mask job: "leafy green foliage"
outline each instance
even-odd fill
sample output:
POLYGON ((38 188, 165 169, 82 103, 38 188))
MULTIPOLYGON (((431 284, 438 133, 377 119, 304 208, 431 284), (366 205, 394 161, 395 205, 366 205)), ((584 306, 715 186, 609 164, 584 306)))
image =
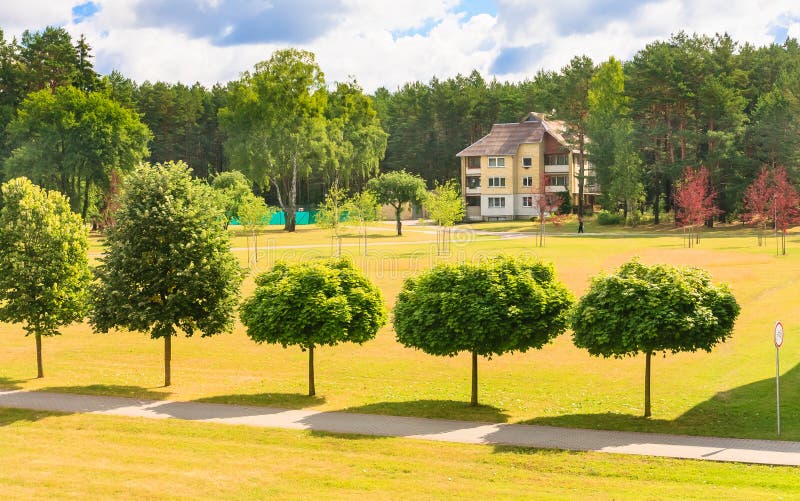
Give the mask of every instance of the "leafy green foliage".
POLYGON ((589 290, 578 302, 571 314, 574 344, 580 348, 585 348, 591 355, 618 358, 646 353, 645 417, 650 416, 650 357, 654 352, 710 351, 712 347, 730 337, 740 307, 726 285, 714 286, 707 272, 697 268, 677 268, 666 265, 646 266, 635 259, 626 263, 614 275, 600 275, 592 280, 589 290))
POLYGON ((380 290, 346 258, 295 264, 277 263, 272 270, 255 278, 257 287, 253 295, 244 301, 240 310, 240 317, 247 330, 247 335, 256 342, 278 343, 285 347, 292 345, 300 346, 303 351, 309 350, 309 394, 314 395, 313 360, 313 349, 317 346, 331 346, 344 342, 363 343, 375 337, 376 333, 387 322, 387 315, 380 290))
POLYGON ((698 268, 678 268, 666 265, 644 265, 635 259, 626 263, 614 275, 601 275, 593 279, 587 293, 579 300, 572 314, 573 338, 576 346, 587 349, 591 355, 622 357, 640 353, 666 351, 672 352, 705 350, 710 351, 712 347, 730 337, 739 309, 738 304, 726 285, 714 286, 708 273, 698 268))
POLYGON ((461 221, 465 213, 465 205, 456 181, 450 180, 443 184, 439 184, 425 197, 425 205, 429 216, 438 225, 447 227, 452 226, 457 222, 461 221))
POLYGON ((106 250, 96 271, 98 281, 93 291, 94 301, 90 320, 96 331, 105 332, 115 327, 150 333, 151 337, 169 339, 180 328, 188 337, 199 331, 204 337, 232 330, 233 313, 238 301, 242 272, 230 249, 229 237, 222 224, 222 213, 214 202, 210 187, 205 183, 192 179, 187 165, 180 163, 143 165, 125 179, 119 210, 115 213, 116 225, 109 232, 106 243, 106 250))
POLYGON ((256 278, 257 288, 253 296, 243 302, 240 315, 250 338, 257 342, 277 343, 283 346, 298 345, 304 350, 317 346, 331 346, 344 342, 363 343, 373 338, 386 321, 387 316, 380 291, 347 259, 334 259, 290 265, 278 262, 272 269, 256 278))
POLYGON ((411 174, 401 170, 384 173, 377 177, 369 180, 367 184, 367 189, 375 194, 379 203, 391 205, 395 209, 397 228, 397 235, 402 235, 402 224, 400 219, 403 208, 407 204, 421 204, 425 197, 425 182, 422 178, 415 174, 411 174))
POLYGON ((34 334, 37 339, 39 378, 43 375, 41 364, 40 337, 57 335, 59 327, 81 320, 87 310, 88 288, 91 278, 87 259, 88 232, 78 215, 71 212, 67 199, 58 192, 43 190, 25 178, 15 178, 1 185, 4 205, 0 212, 0 321, 22 323, 27 335, 34 334))
POLYGON ((238 171, 226 171, 214 176, 211 181, 211 185, 217 193, 219 202, 224 209, 226 225, 233 218, 240 218, 240 209, 244 203, 252 193, 252 184, 248 178, 242 173, 238 171))
POLYGON ((379 162, 385 155, 388 137, 381 124, 370 98, 363 94, 363 89, 353 80, 352 82, 337 83, 334 91, 330 93, 325 114, 328 124, 328 133, 331 140, 335 145, 327 159, 329 181, 335 188, 341 183, 346 188, 354 178, 362 182, 378 172, 379 162))
POLYGON ((128 172, 147 154, 147 142, 151 137, 150 132, 134 112, 121 106, 102 93, 96 92, 87 93, 73 87, 60 87, 53 91, 47 89, 30 94, 19 107, 17 117, 7 126, 8 140, 13 149, 4 166, 7 175, 26 175, 47 188, 59 190, 69 198, 75 211, 80 211, 85 220, 88 214, 92 187, 105 190, 109 187, 112 171, 128 172))
POLYGON ((623 215, 617 212, 610 212, 606 210, 601 210, 597 215, 597 223, 600 225, 616 225, 624 223, 625 219, 623 215))
POLYGON ((276 189, 279 204, 286 214, 286 230, 294 232, 298 181, 308 178, 316 165, 328 157, 334 145, 329 141, 324 114, 327 99, 324 77, 312 53, 294 49, 275 51, 269 60, 257 64, 253 73, 245 73, 240 81, 232 85, 227 106, 220 111, 220 122, 228 136, 224 150, 233 164, 242 167, 250 179, 267 190, 272 186, 276 189))
POLYGON ((418 348, 431 355, 453 356, 462 351, 475 352, 479 355, 489 357, 515 351, 524 352, 531 348, 539 348, 567 329, 567 311, 573 301, 571 293, 558 280, 552 265, 528 260, 501 256, 477 265, 467 264, 456 265, 448 264, 439 265, 418 277, 406 279, 393 312, 393 321, 398 341, 405 346, 418 348))

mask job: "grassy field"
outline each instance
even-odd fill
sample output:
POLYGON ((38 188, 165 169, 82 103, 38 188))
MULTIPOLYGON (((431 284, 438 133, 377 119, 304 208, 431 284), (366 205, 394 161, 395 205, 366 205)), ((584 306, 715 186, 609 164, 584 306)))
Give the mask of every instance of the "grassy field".
MULTIPOLYGON (((535 247, 532 223, 491 223, 461 227, 480 231, 454 233, 451 257, 436 257, 433 229, 405 226, 403 237, 395 237, 391 222, 370 233, 368 257, 359 257, 356 236, 344 238, 344 248, 381 288, 391 306, 403 280, 441 261, 474 261, 500 253, 525 254, 554 262, 563 281, 579 296, 595 273, 611 270, 635 254, 648 263, 660 262, 703 266, 719 281, 729 282, 743 309, 733 338, 710 353, 667 355, 653 359, 653 419, 642 419, 644 358, 596 359, 573 347, 568 333, 541 350, 479 361, 481 407, 469 408, 469 357, 437 358, 397 345, 390 325, 365 346, 344 345, 316 350, 317 398, 306 397, 306 355, 298 349, 256 345, 246 337, 240 324, 233 333, 210 338, 180 338, 173 341, 173 386, 162 389, 162 344, 141 333, 93 334, 87 324, 64 328, 62 336, 44 340, 45 379, 35 379, 34 344, 16 324, 0 328, 0 383, 3 387, 277 406, 582 427, 744 437, 775 438, 775 350, 771 338, 773 322, 780 319, 786 327, 786 341, 781 351, 782 439, 800 440, 800 342, 796 341, 794 320, 797 309, 796 283, 800 280, 800 240, 795 233, 789 237, 789 256, 776 256, 773 238, 759 249, 749 229, 722 228, 704 235, 698 248, 685 249, 680 231, 668 226, 644 226, 631 231, 597 226, 588 221, 587 231, 598 235, 576 236, 574 221, 552 230, 545 248, 535 247), (489 232, 526 231, 520 239, 489 232)), ((253 275, 279 259, 297 261, 331 254, 330 232, 302 226, 294 235, 270 228, 259 236, 259 260, 242 288, 245 295, 253 290, 253 275)), ((236 231, 233 244, 242 263, 247 262, 246 237, 236 231)), ((90 252, 97 257, 103 244, 95 238, 90 252)))
POLYGON ((800 484, 793 468, 691 461, 617 455, 438 443, 404 439, 351 436, 173 421, 162 421, 104 416, 66 415, 0 409, 0 490, 4 499, 155 499, 425 499, 446 498, 469 499, 553 499, 576 498, 607 499, 792 499, 800 496, 800 484))

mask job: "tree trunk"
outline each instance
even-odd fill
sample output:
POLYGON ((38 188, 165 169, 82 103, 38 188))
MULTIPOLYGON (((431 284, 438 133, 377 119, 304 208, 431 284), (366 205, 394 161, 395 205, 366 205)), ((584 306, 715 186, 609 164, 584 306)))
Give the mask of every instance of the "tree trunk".
POLYGON ((477 352, 473 351, 472 354, 472 368, 471 391, 471 400, 470 404, 473 406, 478 406, 478 357, 477 352))
POLYGON ((402 224, 401 220, 402 208, 402 203, 395 208, 396 214, 396 224, 397 236, 402 236, 402 224))
POLYGON ((654 197, 653 214, 654 212, 654 224, 657 225, 660 223, 660 193, 656 193, 654 197))
POLYGON ((315 388, 314 365, 314 348, 313 346, 309 348, 309 367, 308 369, 309 385, 308 396, 315 396, 315 388))
POLYGON ((579 218, 583 218, 584 190, 585 162, 584 153, 584 138, 583 133, 580 133, 579 138, 579 164, 578 187, 578 214, 579 218))
POLYGON ((645 404, 644 417, 650 417, 651 415, 650 383, 651 367, 651 359, 652 353, 647 351, 646 356, 645 385, 645 404))
POLYGON ((82 218, 85 223, 87 219, 89 200, 90 182, 87 178, 83 195, 82 218))
POLYGON ((171 385, 171 335, 167 335, 164 339, 164 357, 165 379, 164 386, 167 387, 171 385))
POLYGON ((43 371, 42 354, 41 335, 37 332, 35 335, 36 346, 37 368, 37 378, 43 378, 44 376, 43 371))

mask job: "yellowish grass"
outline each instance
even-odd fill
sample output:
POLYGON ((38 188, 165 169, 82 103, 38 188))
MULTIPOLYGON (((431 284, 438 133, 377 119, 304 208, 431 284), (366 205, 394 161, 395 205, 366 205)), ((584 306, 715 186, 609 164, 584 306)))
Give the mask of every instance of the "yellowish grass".
MULTIPOLYGON (((775 438, 774 349, 771 339, 773 321, 783 319, 787 334, 781 353, 784 439, 800 439, 800 344, 793 335, 798 296, 793 291, 800 278, 800 248, 797 236, 790 236, 788 256, 775 256, 773 240, 760 249, 752 235, 727 229, 706 234, 697 248, 686 249, 680 236, 666 230, 659 234, 633 232, 625 236, 577 236, 570 233, 549 237, 545 248, 538 248, 532 235, 516 238, 469 233, 454 234, 451 257, 437 257, 432 229, 407 226, 403 237, 395 237, 389 222, 370 240, 369 255, 361 258, 355 245, 342 248, 379 285, 390 307, 404 280, 441 261, 474 261, 501 253, 534 256, 554 263, 563 281, 579 296, 597 272, 612 270, 634 254, 644 261, 700 266, 710 271, 716 281, 728 281, 743 308, 733 338, 710 353, 679 354, 653 360, 653 419, 641 420, 644 358, 596 359, 573 347, 568 333, 541 350, 480 360, 480 401, 486 405, 473 409, 465 404, 469 395, 469 357, 437 358, 398 345, 389 325, 374 340, 362 346, 323 347, 316 351, 318 399, 306 398, 306 355, 298 349, 253 344, 238 323, 234 333, 213 338, 180 338, 173 341, 173 386, 162 389, 162 344, 140 333, 94 334, 85 323, 65 328, 62 336, 44 340, 45 379, 32 379, 35 367, 33 339, 25 338, 20 326, 6 325, 0 329, 0 386, 184 400, 201 400, 380 413, 733 436, 775 438)), ((303 227, 294 235, 271 229, 265 231, 259 261, 250 260, 253 271, 242 286, 245 296, 253 291, 253 276, 279 259, 296 261, 331 255, 329 231, 303 227)), ((472 226, 478 229, 499 229, 499 223, 472 226)), ((247 250, 234 251, 244 265, 247 260, 247 250)), ((235 235, 233 247, 238 248, 245 238, 235 235)))
POLYGON ((162 421, 104 416, 64 415, 0 409, 0 489, 3 499, 331 499, 553 499, 576 498, 607 499, 789 499, 800 495, 796 472, 791 468, 717 463, 615 455, 452 444, 388 438, 350 436, 175 421, 162 421))

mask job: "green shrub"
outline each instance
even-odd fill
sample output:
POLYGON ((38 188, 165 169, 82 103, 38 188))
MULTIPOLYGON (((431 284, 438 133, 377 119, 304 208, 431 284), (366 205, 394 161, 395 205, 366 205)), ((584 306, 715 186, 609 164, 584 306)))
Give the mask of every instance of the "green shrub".
POLYGON ((601 210, 597 216, 597 223, 600 225, 616 225, 624 223, 624 219, 623 215, 617 212, 610 212, 605 210, 601 210))

